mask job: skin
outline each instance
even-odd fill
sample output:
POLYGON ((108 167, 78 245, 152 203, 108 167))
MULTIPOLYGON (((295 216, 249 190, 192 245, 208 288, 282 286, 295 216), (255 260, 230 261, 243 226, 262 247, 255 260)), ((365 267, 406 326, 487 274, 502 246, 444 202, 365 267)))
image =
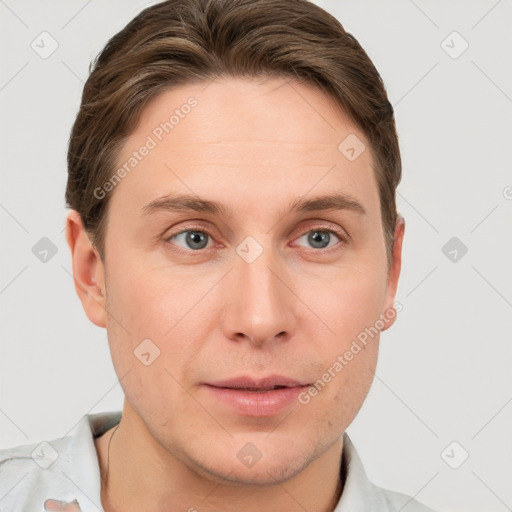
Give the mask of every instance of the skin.
MULTIPOLYGON (((302 510, 323 512, 333 510, 339 498, 338 478, 342 449, 342 434, 358 412, 369 390, 377 360, 379 337, 374 338, 306 405, 297 402, 271 417, 242 417, 214 399, 202 383, 245 375, 256 377, 278 374, 313 384, 350 346, 355 337, 393 307, 400 268, 404 222, 400 216, 396 226, 392 263, 388 267, 373 160, 366 137, 325 93, 309 86, 275 77, 263 80, 224 78, 209 84, 190 84, 161 93, 144 110, 139 125, 126 142, 117 161, 121 166, 163 120, 193 96, 199 103, 115 188, 111 196, 103 262, 86 234, 77 212, 69 212, 66 236, 71 250, 76 289, 89 320, 106 329, 114 366, 125 394, 122 421, 113 438, 113 428, 96 441, 102 479, 102 502, 106 511, 221 511, 302 510), (142 213, 143 207, 157 198, 170 194, 190 194, 219 202, 232 210, 232 216, 193 211, 142 213), (365 214, 349 209, 291 213, 288 207, 293 200, 336 192, 346 194, 363 206, 365 214), (366 149, 355 161, 349 161, 337 147, 351 133, 365 143, 366 149), (138 345, 148 337, 160 349, 160 355, 147 367, 133 354, 138 345), (251 264, 240 257, 235 248, 251 235, 264 251, 251 264), (248 441, 256 446, 263 457, 250 468, 241 463, 236 454, 248 441), (169 238, 186 229, 207 232, 207 248, 195 249, 186 243, 185 235, 169 238), (341 230, 345 243, 333 232, 322 247, 313 246, 307 235, 312 231, 341 230), (111 441, 108 474, 106 466, 108 442, 111 441)), ((393 318, 381 330, 392 326, 393 318)))

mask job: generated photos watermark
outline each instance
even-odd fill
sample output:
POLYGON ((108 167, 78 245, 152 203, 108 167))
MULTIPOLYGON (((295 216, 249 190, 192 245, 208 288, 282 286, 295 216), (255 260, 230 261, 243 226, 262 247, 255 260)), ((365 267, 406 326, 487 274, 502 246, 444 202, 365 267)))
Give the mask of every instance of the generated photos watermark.
POLYGON ((385 312, 380 314, 378 319, 370 326, 361 331, 353 341, 350 346, 342 355, 338 355, 336 359, 333 363, 322 375, 315 383, 299 394, 298 399, 299 403, 305 405, 309 404, 312 398, 318 395, 327 385, 330 382, 367 346, 368 342, 378 336, 387 323, 395 318, 397 314, 403 310, 403 305, 397 301, 392 307, 387 309, 385 312))
POLYGON ((131 155, 114 173, 102 186, 94 189, 93 194, 96 199, 101 200, 119 184, 123 178, 127 176, 145 157, 149 155, 152 150, 155 149, 165 136, 169 134, 198 104, 198 100, 193 97, 189 97, 186 103, 175 109, 173 114, 166 120, 162 122, 152 130, 151 134, 147 136, 145 142, 137 150, 133 151, 131 155))

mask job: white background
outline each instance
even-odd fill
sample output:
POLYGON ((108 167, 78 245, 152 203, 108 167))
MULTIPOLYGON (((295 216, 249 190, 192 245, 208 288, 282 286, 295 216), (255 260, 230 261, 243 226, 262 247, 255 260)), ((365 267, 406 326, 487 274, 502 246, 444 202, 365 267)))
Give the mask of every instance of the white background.
MULTIPOLYGON (((501 512, 512 508, 512 388, 510 384, 512 356, 511 215, 512 57, 512 1, 331 0, 318 3, 336 16, 364 47, 384 79, 395 112, 403 160, 403 179, 398 190, 399 211, 406 217, 403 270, 397 298, 404 306, 394 327, 383 335, 376 377, 367 400, 349 432, 374 483, 408 494, 439 510, 501 512), (453 263, 441 250, 454 235, 468 248, 468 253, 453 263), (453 440, 460 444, 450 453, 452 465, 465 449, 470 457, 457 469, 450 468, 440 454, 453 440), (442 48, 450 45, 452 53, 463 47, 452 31, 457 31, 470 45, 456 60, 442 48)), ((70 257, 63 231, 65 217, 66 145, 90 62, 112 35, 150 2, 111 0, 24 1, 2 0, 0 100, 2 113, 0 222, 1 228, 0 298, 1 304, 1 359, 0 448, 54 439, 71 433, 83 414, 122 409, 123 394, 111 363, 105 332, 88 322, 73 288, 70 257), (46 30, 60 45, 52 55, 43 60, 30 46, 46 30), (31 251, 40 238, 47 237, 57 246, 57 254, 44 264, 31 251)))

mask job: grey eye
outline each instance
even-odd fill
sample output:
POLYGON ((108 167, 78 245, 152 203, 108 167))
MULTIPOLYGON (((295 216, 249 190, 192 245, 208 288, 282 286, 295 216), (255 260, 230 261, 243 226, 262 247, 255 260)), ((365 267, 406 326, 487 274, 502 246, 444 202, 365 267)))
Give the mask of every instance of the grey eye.
POLYGON ((300 237, 299 240, 304 237, 307 237, 307 242, 310 246, 314 248, 321 249, 328 247, 331 240, 331 235, 333 235, 339 239, 338 235, 331 231, 327 230, 312 230, 305 234, 300 237))
POLYGON ((208 242, 209 236, 208 234, 202 231, 194 230, 187 230, 172 236, 169 240, 176 240, 180 237, 186 236, 184 237, 186 245, 184 249, 192 249, 196 250, 203 249, 207 246, 208 242))

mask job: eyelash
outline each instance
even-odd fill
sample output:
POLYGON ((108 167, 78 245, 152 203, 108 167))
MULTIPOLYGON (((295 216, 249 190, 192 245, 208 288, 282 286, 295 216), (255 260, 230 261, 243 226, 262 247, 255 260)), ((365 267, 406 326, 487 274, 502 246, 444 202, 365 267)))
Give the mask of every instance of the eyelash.
MULTIPOLYGON (((348 242, 350 236, 340 229, 324 228, 320 227, 316 227, 306 231, 297 238, 299 238, 314 231, 325 232, 333 234, 339 238, 339 242, 330 248, 321 249, 317 249, 310 247, 309 250, 318 253, 329 254, 338 250, 348 242)), ((214 237, 208 230, 201 226, 186 226, 188 227, 166 237, 165 238, 165 242, 174 245, 171 241, 172 238, 184 233, 195 231, 205 234, 210 237, 214 241, 214 237)), ((209 249, 206 248, 194 250, 192 249, 184 249, 180 247, 176 249, 172 249, 178 252, 189 254, 194 253, 202 254, 209 249)))

